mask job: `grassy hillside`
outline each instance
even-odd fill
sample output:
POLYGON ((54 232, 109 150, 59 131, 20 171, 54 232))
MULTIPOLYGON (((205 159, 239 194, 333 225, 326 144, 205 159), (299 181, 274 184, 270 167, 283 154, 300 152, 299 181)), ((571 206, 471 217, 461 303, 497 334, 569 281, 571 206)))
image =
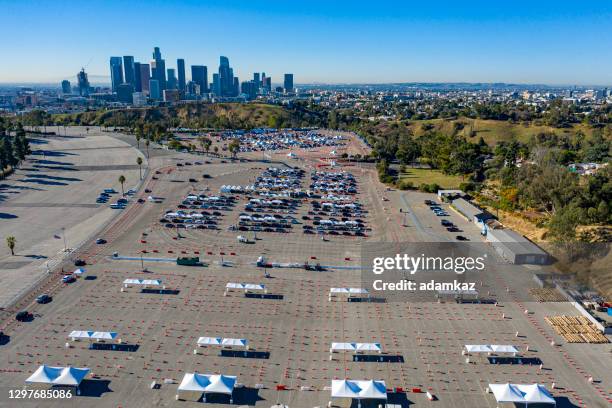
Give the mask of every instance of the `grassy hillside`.
POLYGON ((507 141, 515 139, 522 142, 527 142, 531 137, 541 133, 564 135, 574 135, 579 132, 581 132, 588 137, 592 132, 592 127, 581 124, 576 124, 569 128, 557 128, 549 126, 532 123, 513 123, 505 121, 486 120, 462 118, 449 120, 440 119, 410 122, 410 127, 415 135, 422 135, 426 129, 423 125, 431 125, 437 130, 447 133, 451 133, 456 132, 463 135, 467 138, 476 140, 481 137, 490 145, 494 145, 501 141, 507 141))
POLYGON ((62 124, 67 124, 113 126, 130 126, 137 122, 158 122, 175 127, 222 128, 244 128, 265 127, 298 126, 302 125, 301 120, 290 112, 278 106, 254 103, 245 104, 239 103, 225 103, 216 104, 196 103, 169 107, 109 110, 103 110, 64 115, 53 115, 53 121, 62 124))

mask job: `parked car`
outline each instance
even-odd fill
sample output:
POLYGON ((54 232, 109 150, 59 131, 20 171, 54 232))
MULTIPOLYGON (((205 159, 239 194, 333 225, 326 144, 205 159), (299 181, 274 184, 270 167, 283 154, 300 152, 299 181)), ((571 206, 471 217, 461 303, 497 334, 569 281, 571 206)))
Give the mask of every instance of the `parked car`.
POLYGON ((34 316, 29 312, 24 310, 19 312, 15 315, 15 319, 18 321, 25 321, 29 320, 34 316))
POLYGON ((456 236, 456 239, 460 241, 468 241, 469 239, 464 236, 460 235, 456 236))
POLYGON ((189 178, 189 182, 194 183, 195 183, 198 181, 194 178, 189 178))
POLYGON ((96 241, 96 244, 106 244, 107 242, 106 240, 102 238, 98 238, 96 241))
POLYGON ((83 260, 81 259, 77 259, 74 261, 74 265, 77 266, 85 266, 86 264, 87 263, 83 260))
POLYGON ((36 302, 40 304, 44 304, 48 303, 52 301, 52 297, 50 295, 46 294, 42 294, 36 298, 36 302))
POLYGON ((67 283, 72 283, 76 281, 76 278, 72 275, 66 275, 62 277, 62 283, 69 284, 67 283))

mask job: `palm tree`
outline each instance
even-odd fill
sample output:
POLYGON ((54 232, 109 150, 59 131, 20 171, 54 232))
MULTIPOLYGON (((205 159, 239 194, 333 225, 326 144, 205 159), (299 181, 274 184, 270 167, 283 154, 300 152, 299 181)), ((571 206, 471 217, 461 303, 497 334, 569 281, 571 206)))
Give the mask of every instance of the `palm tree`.
POLYGON ((236 138, 237 139, 233 139, 229 144, 228 148, 234 159, 235 159, 240 148, 240 143, 238 139, 236 138))
POLYGON ((120 175, 118 179, 119 183, 120 182, 122 190, 122 196, 124 196, 124 184, 126 180, 125 176, 124 175, 120 175))
POLYGON ((147 158, 149 158, 149 149, 150 141, 148 137, 145 142, 147 154, 147 158))
POLYGON ((14 250, 16 243, 16 238, 13 236, 8 236, 7 235, 6 240, 7 245, 11 252, 11 255, 15 256, 14 250))
POLYGON ((141 157, 139 156, 138 156, 136 161, 138 166, 139 166, 140 178, 142 181, 142 167, 143 161, 141 157))
POLYGON ((212 144, 212 140, 206 137, 200 137, 199 140, 201 146, 204 151, 205 149, 205 151, 208 156, 208 153, 212 144))

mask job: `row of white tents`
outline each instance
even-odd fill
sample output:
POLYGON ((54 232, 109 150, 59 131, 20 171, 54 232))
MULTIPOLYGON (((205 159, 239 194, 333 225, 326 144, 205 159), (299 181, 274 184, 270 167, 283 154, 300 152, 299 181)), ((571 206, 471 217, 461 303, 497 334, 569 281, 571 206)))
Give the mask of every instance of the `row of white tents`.
POLYGON ((159 286, 162 284, 162 280, 137 279, 125 279, 123 283, 126 288, 130 285, 155 286, 159 286))
POLYGON ((203 402, 206 402, 206 398, 207 394, 224 394, 230 396, 230 403, 233 403, 232 395, 238 378, 234 376, 211 374, 186 373, 183 378, 178 388, 178 393, 176 396, 176 400, 181 397, 186 398, 192 395, 192 398, 187 398, 189 399, 197 401, 203 393, 203 402))
POLYGON ((489 389, 494 395, 498 403, 522 403, 526 406, 533 404, 552 404, 556 406, 556 402, 555 400, 545 387, 539 384, 513 384, 507 383, 505 384, 489 384, 489 389))
POLYGON ((197 342, 198 347, 210 346, 233 347, 241 347, 248 348, 248 340, 241 338, 232 338, 210 337, 200 337, 197 342))
POLYGON ((364 288, 346 287, 339 288, 337 287, 331 287, 329 293, 329 301, 332 301, 332 298, 339 296, 347 296, 348 298, 356 296, 364 296, 370 297, 368 290, 364 288))
POLYGON ((77 394, 79 394, 79 386, 90 370, 89 368, 63 367, 40 365, 38 369, 25 380, 26 384, 46 385, 57 386, 67 386, 76 387, 77 394))
POLYGON ((515 354, 519 352, 519 351, 515 346, 511 345, 465 345, 464 347, 466 352, 469 354, 472 353, 510 353, 515 354))
POLYGON ((98 341, 103 340, 111 340, 111 341, 116 339, 118 335, 116 332, 98 331, 90 331, 74 330, 70 332, 68 337, 74 341, 80 339, 94 340, 98 341))
POLYGON ((354 353, 363 352, 373 352, 382 353, 382 348, 380 343, 363 343, 341 342, 333 342, 330 349, 330 353, 337 352, 356 352, 354 353))

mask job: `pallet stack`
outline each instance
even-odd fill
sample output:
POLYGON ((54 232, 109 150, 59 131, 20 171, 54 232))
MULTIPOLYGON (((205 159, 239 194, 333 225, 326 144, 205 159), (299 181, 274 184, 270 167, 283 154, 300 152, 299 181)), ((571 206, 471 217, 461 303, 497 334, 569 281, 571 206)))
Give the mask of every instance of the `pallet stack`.
POLYGON ((568 343, 589 343, 593 344, 608 343, 608 339, 584 316, 569 316, 564 315, 560 316, 553 316, 545 317, 545 320, 552 326, 556 333, 563 337, 568 343))
POLYGON ((533 288, 529 289, 529 293, 539 302, 563 302, 568 300, 555 289, 551 288, 533 288))

